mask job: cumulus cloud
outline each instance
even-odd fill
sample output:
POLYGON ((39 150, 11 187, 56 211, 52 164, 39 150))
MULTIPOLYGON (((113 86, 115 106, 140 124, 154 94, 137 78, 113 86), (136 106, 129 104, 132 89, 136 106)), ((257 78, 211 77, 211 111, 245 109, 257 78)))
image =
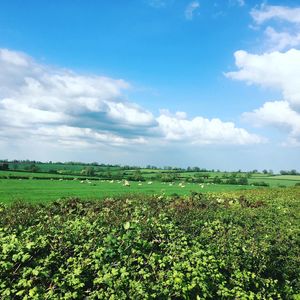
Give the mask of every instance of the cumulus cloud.
POLYGON ((266 102, 260 109, 256 109, 252 112, 244 113, 243 116, 244 118, 258 126, 266 126, 264 125, 279 127, 277 128, 281 129, 288 131, 289 133, 287 141, 287 144, 295 145, 300 146, 300 114, 292 109, 287 101, 274 101, 272 102, 266 102))
POLYGON ((300 51, 296 47, 300 45, 300 8, 296 7, 292 8, 283 6, 278 6, 262 5, 258 8, 253 9, 250 13, 255 23, 260 26, 268 22, 273 21, 272 26, 280 27, 284 21, 284 30, 268 26, 264 30, 266 40, 267 50, 261 54, 253 54, 243 50, 234 52, 235 62, 238 69, 237 71, 226 73, 227 77, 235 80, 244 81, 250 84, 255 84, 275 90, 279 91, 282 95, 281 101, 268 101, 261 107, 251 112, 244 113, 243 117, 255 125, 260 126, 272 126, 288 132, 286 144, 300 146, 300 51))
POLYGON ((186 114, 178 111, 175 115, 166 110, 162 110, 160 115, 157 119, 158 124, 160 130, 164 135, 167 140, 174 141, 184 141, 191 142, 195 144, 236 144, 240 145, 262 143, 266 141, 257 135, 248 133, 245 129, 238 128, 231 122, 223 122, 219 119, 211 119, 211 120, 201 117, 196 117, 192 119, 188 119, 186 114))
POLYGON ((268 48, 270 48, 270 51, 282 51, 289 48, 294 47, 296 47, 300 45, 300 32, 292 34, 288 32, 279 32, 272 27, 268 26, 265 31, 265 36, 266 34, 267 40, 268 48))
POLYGON ((130 89, 130 84, 124 80, 92 75, 83 75, 61 68, 56 68, 38 63, 32 58, 23 53, 0 48, 0 135, 3 140, 8 141, 23 139, 34 141, 38 140, 50 143, 57 143, 66 147, 81 147, 107 145, 115 146, 142 145, 151 141, 159 145, 159 140, 174 141, 182 140, 192 143, 212 144, 213 143, 248 144, 261 142, 260 138, 248 133, 245 129, 236 128, 233 123, 224 123, 218 119, 209 120, 199 117, 189 120, 184 112, 179 112, 173 115, 164 111, 157 117, 144 108, 136 104, 125 100, 124 91, 130 89))
MULTIPOLYGON (((38 63, 25 54, 0 48, 0 126, 8 128, 33 128, 37 130, 43 125, 50 125, 58 131, 63 126, 75 126, 87 133, 94 129, 94 138, 102 130, 106 129, 113 131, 116 124, 120 128, 127 129, 132 136, 132 142, 136 141, 134 129, 138 127, 152 127, 155 123, 155 119, 151 113, 135 104, 123 100, 122 92, 130 87, 127 82, 106 77, 87 75, 80 75, 71 71, 47 66, 38 63), (86 126, 90 127, 88 131, 84 131, 86 126)), ((118 132, 108 136, 114 144, 118 132)))
POLYGON ((257 84, 262 86, 280 90, 283 94, 283 98, 290 104, 292 108, 298 111, 300 110, 300 50, 292 49, 283 53, 279 52, 265 53, 261 55, 256 54, 252 54, 242 50, 235 52, 235 58, 236 64, 239 70, 234 72, 230 72, 226 74, 229 78, 237 80, 245 81, 251 84, 257 84))
POLYGON ((200 7, 200 5, 198 1, 193 1, 189 3, 185 10, 185 18, 188 20, 192 20, 194 16, 195 11, 200 7))
POLYGON ((300 119, 299 115, 300 109, 300 50, 292 49, 283 53, 279 52, 265 53, 260 55, 256 54, 251 54, 245 51, 236 51, 235 56, 236 64, 239 70, 234 72, 227 73, 226 76, 236 80, 245 81, 250 84, 256 84, 276 90, 278 90, 282 93, 283 101, 266 102, 263 106, 253 112, 243 114, 247 119, 251 119, 253 123, 262 125, 266 124, 289 130, 289 140, 296 144, 295 141, 300 140, 300 119))

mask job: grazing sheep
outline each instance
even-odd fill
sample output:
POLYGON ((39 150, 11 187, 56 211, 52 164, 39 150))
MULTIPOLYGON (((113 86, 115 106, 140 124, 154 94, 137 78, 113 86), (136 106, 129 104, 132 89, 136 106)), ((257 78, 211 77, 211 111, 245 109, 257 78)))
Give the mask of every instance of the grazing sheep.
POLYGON ((62 177, 61 179, 60 177, 59 181, 63 181, 62 177))
POLYGON ((128 186, 129 188, 130 184, 127 180, 126 180, 125 179, 123 186, 128 186))
POLYGON ((148 184, 150 185, 154 182, 151 181, 149 181, 148 184))

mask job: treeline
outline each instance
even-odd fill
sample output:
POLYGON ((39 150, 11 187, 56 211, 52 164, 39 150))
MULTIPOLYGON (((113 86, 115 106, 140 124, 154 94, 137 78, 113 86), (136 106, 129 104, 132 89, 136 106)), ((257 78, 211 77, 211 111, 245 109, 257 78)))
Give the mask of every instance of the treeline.
POLYGON ((298 172, 294 169, 293 169, 289 171, 287 170, 281 170, 280 173, 282 175, 300 175, 300 172, 298 172))
MULTIPOLYGON (((53 161, 43 162, 35 160, 12 160, 2 159, 0 162, 0 170, 8 170, 17 171, 21 170, 33 172, 60 173, 55 169, 55 165, 61 165, 64 169, 66 174, 69 172, 73 174, 71 169, 66 168, 69 166, 75 166, 82 167, 83 171, 86 167, 101 168, 101 172, 105 167, 109 171, 110 168, 122 170, 124 171, 129 170, 133 171, 138 170, 142 171, 143 169, 152 170, 155 175, 159 169, 159 171, 174 172, 178 172, 182 173, 186 172, 201 173, 210 173, 221 172, 220 170, 202 168, 197 166, 184 168, 178 167, 169 166, 159 167, 151 165, 147 165, 146 167, 125 165, 115 164, 108 164, 95 162, 87 163, 77 161, 61 162, 60 161, 54 162, 53 161)), ((259 170, 255 169, 254 170, 245 172, 245 171, 240 170, 232 172, 221 171, 226 174, 241 174, 239 173, 248 174, 257 174, 261 173, 265 174, 274 175, 273 170, 268 170, 264 169, 260 172, 259 170)), ((279 173, 282 175, 300 175, 300 173, 295 169, 290 170, 281 170, 279 173)))

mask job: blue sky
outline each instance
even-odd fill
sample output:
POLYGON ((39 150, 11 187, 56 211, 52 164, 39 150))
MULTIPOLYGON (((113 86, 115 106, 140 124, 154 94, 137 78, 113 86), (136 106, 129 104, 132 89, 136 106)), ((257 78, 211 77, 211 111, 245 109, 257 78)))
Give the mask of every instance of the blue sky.
POLYGON ((0 2, 0 157, 10 159, 75 160, 144 165, 148 164, 182 166, 195 166, 224 169, 299 169, 300 137, 300 72, 297 67, 300 63, 300 1, 201 0, 197 1, 175 0, 87 1, 80 0, 48 1, 21 1, 11 0, 0 2))

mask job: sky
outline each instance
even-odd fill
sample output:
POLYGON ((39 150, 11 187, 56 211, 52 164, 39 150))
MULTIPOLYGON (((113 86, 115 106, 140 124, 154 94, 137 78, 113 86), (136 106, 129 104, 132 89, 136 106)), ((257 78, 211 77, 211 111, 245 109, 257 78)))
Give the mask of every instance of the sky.
POLYGON ((300 168, 300 4, 298 0, 273 0, 267 1, 245 0, 117 0, 106 1, 95 0, 2 0, 0 4, 0 159, 29 159, 45 161, 77 161, 137 165, 176 166, 180 167, 195 166, 212 169, 229 170, 271 169, 275 171, 300 168))

